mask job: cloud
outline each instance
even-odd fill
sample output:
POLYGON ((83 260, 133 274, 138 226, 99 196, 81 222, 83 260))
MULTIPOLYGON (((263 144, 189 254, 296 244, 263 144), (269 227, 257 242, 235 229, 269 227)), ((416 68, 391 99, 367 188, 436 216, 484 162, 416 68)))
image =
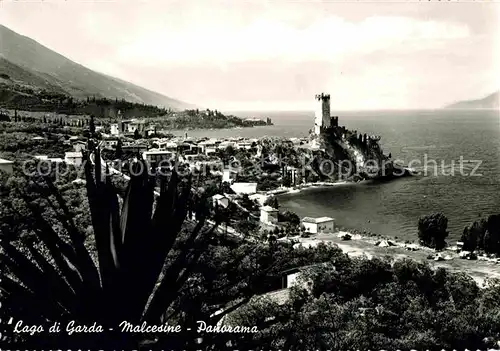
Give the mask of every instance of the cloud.
POLYGON ((338 17, 332 16, 318 20, 303 28, 298 28, 289 23, 264 17, 255 20, 245 26, 235 26, 233 22, 226 24, 219 22, 214 27, 207 22, 177 31, 166 28, 156 28, 150 31, 145 31, 131 41, 120 46, 117 51, 117 59, 121 62, 153 65, 169 63, 231 62, 276 59, 288 61, 321 60, 334 60, 343 55, 355 53, 366 53, 404 45, 415 48, 436 45, 444 41, 466 38, 471 34, 467 25, 435 21, 427 21, 404 17, 370 17, 360 22, 350 22, 338 17))

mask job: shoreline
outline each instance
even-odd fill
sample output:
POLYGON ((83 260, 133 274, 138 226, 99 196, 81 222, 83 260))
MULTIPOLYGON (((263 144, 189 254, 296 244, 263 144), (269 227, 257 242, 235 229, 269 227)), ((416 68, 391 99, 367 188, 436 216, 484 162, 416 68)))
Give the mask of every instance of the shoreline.
POLYGON ((199 132, 206 131, 228 130, 237 130, 254 128, 259 127, 265 127, 274 126, 274 124, 265 124, 261 125, 257 124, 256 125, 234 126, 214 127, 204 128, 196 127, 196 126, 184 128, 177 128, 167 129, 163 130, 166 132, 167 131, 172 133, 170 134, 177 133, 192 132, 201 131, 199 132))
POLYGON ((277 239, 280 241, 296 241, 296 245, 304 247, 313 247, 321 243, 337 245, 341 250, 351 258, 362 257, 367 257, 368 259, 390 257, 391 261, 403 259, 409 259, 419 262, 427 262, 432 268, 439 268, 441 267, 453 272, 463 272, 469 275, 477 282, 480 287, 485 283, 488 278, 495 278, 500 279, 500 259, 490 259, 479 256, 477 260, 462 259, 454 246, 450 246, 442 251, 437 252, 433 249, 415 243, 408 244, 394 239, 376 238, 355 233, 355 231, 343 231, 337 230, 333 233, 315 234, 307 238, 303 238, 299 236, 277 239), (342 238, 346 233, 352 237, 347 241, 342 238), (376 245, 378 242, 385 242, 390 244, 387 246, 376 245), (435 257, 441 257, 436 260, 435 257))
POLYGON ((321 182, 307 183, 303 184, 293 187, 281 187, 277 189, 267 191, 264 195, 268 196, 272 196, 290 194, 297 194, 305 190, 310 189, 314 189, 338 186, 343 185, 351 185, 360 183, 364 181, 354 182, 356 181, 348 181, 342 180, 344 181, 328 182, 321 182))
POLYGON ((297 194, 305 190, 332 187, 344 185, 350 185, 361 184, 372 181, 373 182, 384 182, 398 179, 399 178, 406 178, 415 176, 415 171, 412 169, 407 167, 403 167, 405 174, 400 176, 395 176, 389 179, 384 178, 380 178, 366 179, 356 181, 352 180, 341 180, 333 182, 321 182, 306 183, 298 185, 291 187, 282 187, 264 192, 264 195, 269 196, 283 195, 290 194, 297 194))

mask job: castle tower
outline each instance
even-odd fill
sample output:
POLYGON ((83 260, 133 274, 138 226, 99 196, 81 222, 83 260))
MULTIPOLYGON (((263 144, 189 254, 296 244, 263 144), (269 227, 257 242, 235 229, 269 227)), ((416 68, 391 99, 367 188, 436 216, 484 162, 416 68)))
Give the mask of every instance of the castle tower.
POLYGON ((330 125, 330 95, 322 93, 315 96, 315 98, 318 102, 317 103, 315 114, 315 124, 314 128, 315 134, 319 135, 321 131, 321 128, 328 128, 330 125))

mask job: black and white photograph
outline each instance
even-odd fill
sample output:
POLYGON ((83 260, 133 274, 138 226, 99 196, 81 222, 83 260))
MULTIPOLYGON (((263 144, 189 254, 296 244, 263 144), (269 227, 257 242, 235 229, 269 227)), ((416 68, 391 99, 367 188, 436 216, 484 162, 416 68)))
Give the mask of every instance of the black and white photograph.
POLYGON ((500 350, 500 1, 214 0, 0 0, 0 350, 232 350, 247 351, 358 350, 500 350))

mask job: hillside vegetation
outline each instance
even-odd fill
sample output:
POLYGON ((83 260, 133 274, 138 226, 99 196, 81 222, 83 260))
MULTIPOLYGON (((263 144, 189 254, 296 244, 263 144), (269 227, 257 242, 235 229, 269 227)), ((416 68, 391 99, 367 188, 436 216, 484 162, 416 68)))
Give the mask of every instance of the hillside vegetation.
POLYGON ((53 93, 65 94, 80 99, 93 96, 99 98, 124 99, 131 102, 162 106, 167 108, 178 109, 192 108, 194 106, 143 88, 119 79, 95 72, 67 58, 29 38, 14 32, 4 26, 0 25, 0 74, 1 100, 21 95, 29 97, 30 93, 25 90, 30 89, 35 92, 43 90, 53 93))

